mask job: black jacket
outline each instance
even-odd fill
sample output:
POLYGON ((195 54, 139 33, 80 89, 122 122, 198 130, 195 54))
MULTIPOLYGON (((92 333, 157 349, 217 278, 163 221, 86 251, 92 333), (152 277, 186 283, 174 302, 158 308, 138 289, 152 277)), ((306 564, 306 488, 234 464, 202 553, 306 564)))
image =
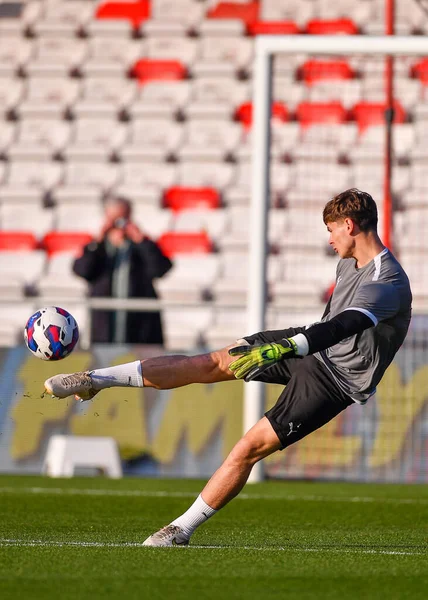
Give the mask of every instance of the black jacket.
MULTIPOLYGON (((156 243, 146 238, 139 244, 131 243, 130 254, 129 287, 128 298, 157 298, 152 279, 161 277, 171 269, 172 263, 162 252, 156 243)), ((105 241, 99 243, 92 242, 84 247, 82 256, 76 259, 73 266, 73 271, 88 281, 90 285, 90 297, 112 297, 112 279, 114 268, 114 258, 108 254, 105 241)), ((145 344, 163 344, 163 337, 160 312, 129 312, 127 316, 126 335, 126 343, 145 344)), ((105 343, 113 341, 114 311, 105 311, 93 310, 92 315, 92 343, 105 343)))

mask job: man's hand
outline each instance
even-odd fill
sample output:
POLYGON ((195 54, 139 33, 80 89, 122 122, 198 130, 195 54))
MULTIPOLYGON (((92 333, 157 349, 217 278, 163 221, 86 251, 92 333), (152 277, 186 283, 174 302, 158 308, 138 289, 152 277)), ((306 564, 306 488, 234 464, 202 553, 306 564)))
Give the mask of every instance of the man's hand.
POLYGON ((243 379, 248 382, 262 374, 266 370, 278 362, 285 359, 297 356, 297 348, 294 341, 284 337, 281 342, 252 346, 251 345, 237 346, 229 349, 229 355, 234 356, 241 356, 229 364, 229 368, 234 374, 236 379, 243 379))

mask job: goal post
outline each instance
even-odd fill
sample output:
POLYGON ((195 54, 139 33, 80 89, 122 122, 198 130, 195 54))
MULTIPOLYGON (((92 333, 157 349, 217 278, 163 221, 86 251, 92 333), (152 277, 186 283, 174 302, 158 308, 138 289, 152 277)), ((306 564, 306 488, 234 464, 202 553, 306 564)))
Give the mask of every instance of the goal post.
MULTIPOLYGON (((252 191, 250 213, 249 285, 247 303, 248 331, 253 332, 265 329, 265 320, 267 305, 265 280, 268 246, 267 234, 270 191, 270 129, 273 75, 272 77, 272 60, 275 54, 294 54, 339 56, 352 55, 379 57, 406 55, 428 55, 428 38, 420 36, 329 36, 303 35, 283 36, 268 35, 256 37, 255 52, 253 86, 252 179, 252 191)), ((244 431, 246 431, 261 418, 265 404, 264 385, 253 381, 245 386, 244 407, 244 431)), ((264 476, 260 462, 253 470, 249 482, 259 482, 264 476)))

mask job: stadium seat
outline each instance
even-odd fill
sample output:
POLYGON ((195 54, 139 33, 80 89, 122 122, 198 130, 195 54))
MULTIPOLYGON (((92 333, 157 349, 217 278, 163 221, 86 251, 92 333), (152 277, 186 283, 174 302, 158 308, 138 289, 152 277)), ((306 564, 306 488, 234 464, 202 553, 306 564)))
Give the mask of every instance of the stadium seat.
POLYGON ((174 187, 168 189, 164 195, 164 206, 175 211, 187 210, 193 208, 202 208, 215 209, 220 206, 220 197, 218 191, 212 188, 196 188, 174 187))
POLYGON ((215 36, 203 37, 200 42, 200 54, 192 67, 192 75, 196 77, 205 76, 221 76, 221 74, 232 77, 248 70, 252 62, 254 49, 252 39, 243 37, 231 36, 215 36))
POLYGON ((294 21, 302 28, 314 15, 315 7, 315 3, 311 1, 293 0, 261 0, 260 5, 260 12, 259 19, 263 21, 294 21))
POLYGON ((38 243, 36 237, 33 233, 24 231, 0 231, 0 251, 20 251, 25 250, 29 251, 37 249, 38 243))
POLYGON ((138 33, 142 38, 149 38, 153 37, 158 38, 165 37, 169 38, 172 37, 186 37, 189 31, 189 30, 185 23, 181 22, 176 22, 168 20, 167 21, 156 19, 150 19, 143 22, 140 27, 138 33))
POLYGON ((66 145, 70 138, 71 130, 71 126, 68 122, 46 119, 37 118, 39 119, 27 119, 20 121, 17 125, 17 133, 16 140, 12 146, 8 150, 8 158, 12 160, 22 161, 33 160, 48 160, 53 158, 61 152, 66 145))
POLYGON ((52 209, 55 214, 55 229, 59 232, 65 231, 68 235, 74 232, 79 232, 89 233, 95 236, 99 235, 105 219, 104 211, 101 202, 97 203, 90 203, 76 200, 75 202, 61 204, 52 209), (84 214, 84 218, 80 217, 84 214))
POLYGON ((246 3, 234 2, 219 2, 207 12, 207 17, 210 19, 236 19, 241 20, 248 26, 257 21, 259 15, 260 3, 257 1, 244 2, 246 3))
POLYGON ((260 35, 288 35, 297 34, 301 31, 299 27, 295 22, 291 21, 256 21, 249 24, 248 27, 248 33, 253 36, 260 35))
POLYGON ((305 128, 315 123, 342 123, 346 122, 347 116, 347 112, 342 104, 336 100, 331 102, 303 102, 299 104, 296 111, 296 115, 301 127, 305 128))
MULTIPOLYGON (((253 112, 252 102, 246 102, 237 108, 235 115, 235 118, 242 123, 245 128, 249 128, 252 126, 253 112)), ((272 118, 284 122, 289 120, 290 115, 286 105, 280 102, 273 102, 272 107, 272 118)))
POLYGON ((137 204, 141 202, 152 208, 161 208, 163 191, 172 186, 178 184, 178 166, 175 164, 160 162, 156 162, 150 160, 144 163, 140 161, 131 162, 133 161, 126 162, 121 165, 121 180, 119 184, 115 186, 115 192, 130 198, 137 204))
POLYGON ((83 117, 92 118, 106 118, 115 119, 121 116, 135 97, 137 90, 134 82, 126 79, 122 76, 109 77, 105 76, 99 77, 90 77, 83 80, 82 89, 79 99, 73 103, 71 111, 74 117, 79 118, 83 117))
POLYGON ((251 90, 248 82, 243 81, 239 81, 230 77, 223 76, 217 77, 202 76, 195 79, 191 82, 191 97, 184 110, 187 117, 191 119, 227 119, 232 118, 236 107, 250 99, 251 90))
POLYGON ((133 207, 133 219, 143 232, 151 238, 156 239, 162 234, 173 229, 173 214, 169 209, 165 209, 148 205, 146 202, 142 203, 134 202, 133 207))
POLYGON ((0 208, 0 226, 3 231, 17 232, 15 231, 31 232, 36 238, 40 238, 48 231, 54 227, 54 211, 51 209, 47 209, 33 203, 22 204, 17 204, 14 202, 8 203, 3 201, 0 208))
POLYGON ((17 201, 27 203, 33 200, 37 202, 42 200, 43 196, 50 192, 60 183, 63 173, 63 165, 59 163, 42 161, 38 162, 30 161, 13 161, 8 164, 6 177, 1 189, 1 195, 17 201))
POLYGON ((8 280, 10 279, 14 282, 20 282, 22 293, 33 293, 37 291, 40 278, 45 268, 46 256, 45 252, 41 250, 25 250, 15 249, 17 250, 3 251, 0 252, 0 283, 2 296, 8 289, 8 280))
POLYGON ((178 154, 181 160, 212 161, 218 160, 219 161, 230 159, 234 156, 234 152, 238 147, 243 135, 242 129, 238 123, 234 123, 227 120, 216 120, 192 119, 185 124, 184 131, 184 138, 183 143, 178 150, 178 154))
POLYGON ((16 110, 18 118, 36 118, 63 119, 71 108, 78 97, 80 93, 80 82, 76 79, 61 77, 31 77, 28 81, 25 99, 19 105, 16 110))
MULTIPOLYGON (((361 101, 352 108, 350 116, 357 122, 360 133, 368 127, 373 125, 384 124, 385 122, 385 102, 377 102, 361 101)), ((406 119, 406 113, 400 102, 396 101, 394 104, 394 123, 403 123, 406 119)))
POLYGON ((128 137, 128 142, 121 152, 121 155, 124 160, 130 160, 134 161, 143 160, 167 160, 175 157, 184 137, 184 128, 182 124, 171 120, 159 118, 155 119, 146 117, 145 119, 135 119, 130 125, 130 134, 128 137))
MULTIPOLYGON (((162 315, 164 334, 164 343, 167 350, 183 350, 183 348, 194 348, 201 344, 205 344, 204 334, 210 327, 214 319, 214 312, 212 308, 208 306, 197 306, 192 308, 176 307, 167 307, 162 311, 162 315)), ((162 290, 160 294, 162 298, 162 290)), ((163 281, 162 278, 159 282, 163 281)))
POLYGON ((428 57, 420 60, 411 66, 410 71, 410 76, 416 78, 424 85, 428 85, 428 57))
POLYGON ((205 231, 216 246, 219 246, 219 242, 229 226, 229 216, 226 209, 218 208, 214 210, 209 208, 189 208, 174 213, 174 217, 171 229, 177 232, 205 231))
POLYGON ((87 54, 87 46, 86 41, 72 37, 53 37, 49 36, 36 39, 35 44, 34 55, 24 68, 25 75, 28 77, 65 77, 77 73, 87 54))
POLYGON ((37 37, 67 37, 78 36, 91 19, 93 14, 93 8, 92 4, 81 0, 67 0, 67 2, 54 2, 43 5, 43 10, 39 17, 34 20, 31 26, 31 34, 37 37))
POLYGON ((206 232, 166 232, 158 238, 157 243, 165 254, 170 257, 174 257, 175 254, 180 253, 208 253, 212 252, 213 248, 212 242, 206 232))
POLYGON ((215 188, 221 191, 225 190, 233 181, 235 173, 235 166, 229 163, 213 162, 203 161, 205 162, 197 162, 193 160, 191 161, 182 161, 178 166, 178 185, 185 187, 210 187, 215 188))
POLYGON ((322 80, 314 81, 308 89, 308 101, 313 102, 323 102, 340 101, 343 106, 348 110, 363 98, 363 82, 359 79, 348 79, 346 80, 338 80, 334 81, 334 86, 330 81, 322 80))
POLYGON ((93 202, 97 203, 103 195, 107 194, 119 180, 120 170, 118 165, 101 161, 93 162, 82 160, 77 160, 65 163, 64 178, 60 185, 52 192, 53 198, 57 203, 93 202))
POLYGON ((348 156, 348 150, 352 150, 357 140, 357 128, 354 123, 334 124, 314 123, 302 130, 300 136, 291 152, 292 157, 296 160, 308 159, 310 160, 316 158, 338 160, 348 156))
MULTIPOLYGON (((51 255, 47 263, 46 273, 41 276, 38 282, 38 286, 39 292, 42 296, 67 300, 81 298, 86 295, 88 286, 87 282, 82 278, 75 275, 72 270, 72 265, 76 257, 75 251, 61 250, 51 255)), ((81 323, 79 319, 78 321, 80 329, 81 323)), ((73 310, 73 314, 77 319, 76 315, 73 310)))
POLYGON ((147 40, 146 45, 146 57, 152 60, 168 60, 172 59, 177 60, 188 69, 189 69, 197 57, 198 51, 198 41, 191 38, 174 36, 172 37, 152 37, 147 40))
POLYGON ((313 59, 305 62, 298 70, 297 74, 298 78, 303 80, 307 85, 311 85, 315 82, 322 80, 335 80, 352 79, 355 75, 355 73, 351 66, 345 60, 334 60, 326 61, 313 59))
POLYGON ((150 81, 139 87, 137 91, 137 95, 135 99, 128 107, 128 112, 132 119, 145 118, 157 119, 161 118, 168 119, 172 119, 183 113, 190 100, 191 94, 191 85, 189 81, 177 80, 169 82, 167 81, 162 82, 150 81))
POLYGON ((130 21, 136 29, 144 20, 149 19, 150 13, 150 0, 139 0, 135 2, 120 1, 118 2, 106 2, 98 5, 95 15, 97 19, 121 19, 130 21))
POLYGON ((197 27, 202 21, 206 12, 206 3, 192 0, 180 0, 178 3, 177 0, 151 0, 151 18, 155 21, 162 22, 182 23, 191 31, 197 31, 197 27))
POLYGON ((88 43, 88 57, 85 61, 80 70, 83 76, 88 77, 123 77, 128 71, 139 57, 145 53, 145 45, 141 40, 125 39, 117 39, 104 36, 90 39, 88 43))
POLYGON ((0 77, 12 77, 18 74, 20 70, 26 66, 31 57, 33 49, 31 41, 18 37, 3 37, 0 41, 0 77))
POLYGON ((167 60, 145 59, 145 58, 137 61, 132 67, 130 72, 131 76, 137 79, 140 84, 145 84, 146 82, 155 80, 159 81, 178 80, 185 79, 187 75, 187 69, 179 60, 167 60))
POLYGON ((358 26, 350 18, 342 18, 338 19, 327 20, 321 19, 312 19, 306 24, 305 31, 307 34, 316 35, 349 34, 347 35, 357 34, 359 30, 358 26))
POLYGON ((44 236, 41 243, 42 248, 46 251, 49 257, 58 252, 68 252, 72 251, 77 255, 85 245, 93 239, 92 235, 88 233, 79 232, 51 231, 44 236))
POLYGON ((73 130, 72 140, 61 154, 67 159, 84 160, 107 160, 117 153, 124 144, 126 140, 128 132, 127 125, 111 119, 81 118, 76 121, 73 130))
POLYGON ((0 118, 6 117, 12 114, 12 111, 16 108, 24 94, 24 84, 23 80, 5 75, 3 76, 0 75, 0 118))
POLYGON ((162 299, 174 302, 181 302, 200 301, 209 296, 211 286, 218 276, 220 265, 220 260, 218 255, 214 254, 176 254, 174 257, 174 267, 170 270, 166 276, 156 281, 156 289, 162 299))

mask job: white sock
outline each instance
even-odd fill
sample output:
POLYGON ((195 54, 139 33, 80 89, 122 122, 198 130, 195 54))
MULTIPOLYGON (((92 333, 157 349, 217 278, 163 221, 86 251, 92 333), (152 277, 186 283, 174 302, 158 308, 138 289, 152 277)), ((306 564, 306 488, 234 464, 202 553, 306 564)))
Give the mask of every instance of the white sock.
POLYGON ((185 533, 190 537, 196 528, 207 520, 218 511, 206 504, 201 495, 200 494, 189 509, 170 524, 181 527, 185 533))
POLYGON ((123 364, 116 366, 90 371, 90 375, 96 390, 99 390, 112 387, 143 387, 142 365, 140 361, 136 361, 129 363, 123 364))

